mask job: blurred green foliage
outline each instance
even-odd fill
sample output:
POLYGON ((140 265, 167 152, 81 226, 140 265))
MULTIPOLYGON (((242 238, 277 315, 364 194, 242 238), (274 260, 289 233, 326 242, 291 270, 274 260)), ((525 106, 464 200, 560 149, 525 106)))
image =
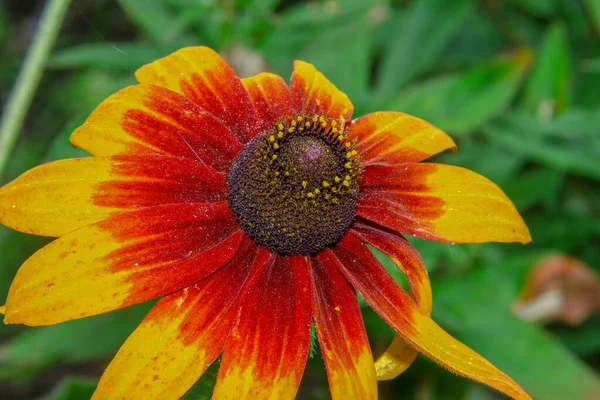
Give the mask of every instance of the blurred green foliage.
MULTIPOLYGON (((358 115, 381 109, 402 111, 422 117, 453 135, 461 151, 442 155, 435 160, 472 168, 498 183, 511 197, 529 225, 534 241, 528 245, 452 245, 415 241, 428 266, 434 287, 434 320, 516 379, 537 400, 600 399, 600 316, 574 327, 523 322, 510 311, 532 264, 543 254, 562 253, 578 257, 598 272, 600 264, 600 0, 374 0, 284 1, 270 0, 117 0, 74 0, 9 165, 1 178, 3 184, 41 162, 84 155, 69 145, 68 136, 106 96, 134 82, 133 70, 184 45, 205 44, 222 52, 243 77, 266 68, 287 77, 296 58, 312 62, 353 99, 358 115)), ((0 326, 0 399, 42 398, 56 400, 88 399, 108 362, 151 305, 144 304, 113 313, 49 327, 0 326)), ((380 383, 380 398, 483 400, 502 398, 496 393, 450 374, 422 357, 397 380, 380 383)), ((43 6, 43 1, 0 3, 0 103, 5 104, 43 6)), ((49 240, 2 229, 0 233, 0 299, 4 299, 19 264, 49 240)), ((310 399, 328 398, 327 381, 319 352, 310 362, 298 398, 310 399)), ((383 351, 394 334, 369 308, 364 308, 365 321, 376 356, 383 351)), ((218 370, 213 366, 185 398, 208 398, 218 370)))

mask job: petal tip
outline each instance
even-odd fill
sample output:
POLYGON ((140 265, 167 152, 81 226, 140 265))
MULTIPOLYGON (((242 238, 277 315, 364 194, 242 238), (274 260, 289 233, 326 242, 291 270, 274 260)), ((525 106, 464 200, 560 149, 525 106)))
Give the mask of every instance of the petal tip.
POLYGON ((4 305, 2 306, 0 306, 0 313, 1 315, 5 315, 6 313, 6 306, 4 305))

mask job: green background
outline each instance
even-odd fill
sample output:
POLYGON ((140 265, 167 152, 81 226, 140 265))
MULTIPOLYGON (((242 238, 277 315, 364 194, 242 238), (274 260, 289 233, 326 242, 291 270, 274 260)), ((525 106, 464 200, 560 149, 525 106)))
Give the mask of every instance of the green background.
MULTIPOLYGON (((543 255, 560 253, 577 257, 597 271, 600 265, 600 0, 491 0, 337 1, 95 0, 73 0, 1 183, 6 183, 38 163, 85 154, 69 145, 68 136, 105 97, 134 82, 134 69, 183 46, 202 44, 218 49, 243 77, 268 69, 288 79, 294 58, 312 62, 354 101, 357 116, 376 110, 398 110, 424 118, 451 134, 459 146, 459 153, 441 155, 435 160, 463 166, 485 175, 501 186, 515 203, 530 228, 534 241, 526 246, 516 244, 454 245, 415 241, 427 264, 434 288, 434 320, 491 361, 519 382, 537 400, 600 400, 600 318, 596 315, 574 328, 558 323, 525 323, 510 310, 532 265, 543 255)), ((0 326, 0 399, 88 399, 104 368, 150 307, 148 303, 111 313, 49 327, 0 326)), ((397 380, 380 383, 380 399, 429 399, 488 400, 505 398, 481 385, 456 377, 422 356, 397 380)), ((44 6, 44 1, 5 1, 0 4, 0 104, 6 104, 44 6)), ((20 264, 48 240, 0 228, 0 304, 20 264)), ((330 398, 322 358, 319 350, 309 361, 298 397, 305 400, 330 398)), ((364 316, 375 356, 381 353, 394 334, 371 310, 365 307, 364 316)), ((185 399, 208 398, 217 371, 213 365, 185 399)))

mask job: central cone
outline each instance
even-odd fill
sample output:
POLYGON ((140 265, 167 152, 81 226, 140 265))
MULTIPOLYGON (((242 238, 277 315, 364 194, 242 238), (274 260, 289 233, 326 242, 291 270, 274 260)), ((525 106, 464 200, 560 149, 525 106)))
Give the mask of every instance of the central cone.
POLYGON ((354 221, 358 192, 359 167, 350 144, 346 144, 345 136, 323 118, 304 121, 299 117, 291 120, 293 124, 282 124, 257 136, 245 145, 234 161, 228 176, 229 205, 243 230, 259 244, 281 254, 313 254, 338 241, 354 221))

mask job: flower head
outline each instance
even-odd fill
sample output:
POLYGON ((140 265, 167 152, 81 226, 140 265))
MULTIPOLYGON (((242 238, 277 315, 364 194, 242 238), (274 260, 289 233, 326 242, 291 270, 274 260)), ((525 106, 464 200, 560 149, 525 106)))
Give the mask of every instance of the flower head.
POLYGON ((94 398, 177 398, 183 394, 219 356, 223 355, 213 398, 294 398, 309 354, 311 323, 315 325, 334 399, 377 398, 376 378, 389 379, 406 369, 419 351, 459 374, 488 385, 516 399, 530 398, 517 384, 472 350, 451 337, 429 317, 432 305, 430 284, 420 256, 402 234, 445 242, 464 243, 530 241, 528 230, 511 202, 496 185, 480 175, 458 167, 420 162, 455 145, 449 136, 423 120, 397 112, 377 112, 352 120, 353 106, 349 99, 309 63, 296 61, 289 88, 281 77, 266 72, 243 80, 213 51, 204 47, 186 48, 137 70, 138 85, 128 87, 106 99, 72 135, 71 142, 91 153, 93 157, 58 161, 33 168, 0 190, 0 221, 9 227, 33 234, 60 237, 27 259, 15 278, 3 311, 6 323, 46 325, 102 313, 152 299, 162 297, 122 347, 101 379, 94 398), (379 361, 373 362, 355 290, 399 335, 379 361), (401 289, 372 254, 367 244, 387 254, 409 279, 411 296, 401 289))

